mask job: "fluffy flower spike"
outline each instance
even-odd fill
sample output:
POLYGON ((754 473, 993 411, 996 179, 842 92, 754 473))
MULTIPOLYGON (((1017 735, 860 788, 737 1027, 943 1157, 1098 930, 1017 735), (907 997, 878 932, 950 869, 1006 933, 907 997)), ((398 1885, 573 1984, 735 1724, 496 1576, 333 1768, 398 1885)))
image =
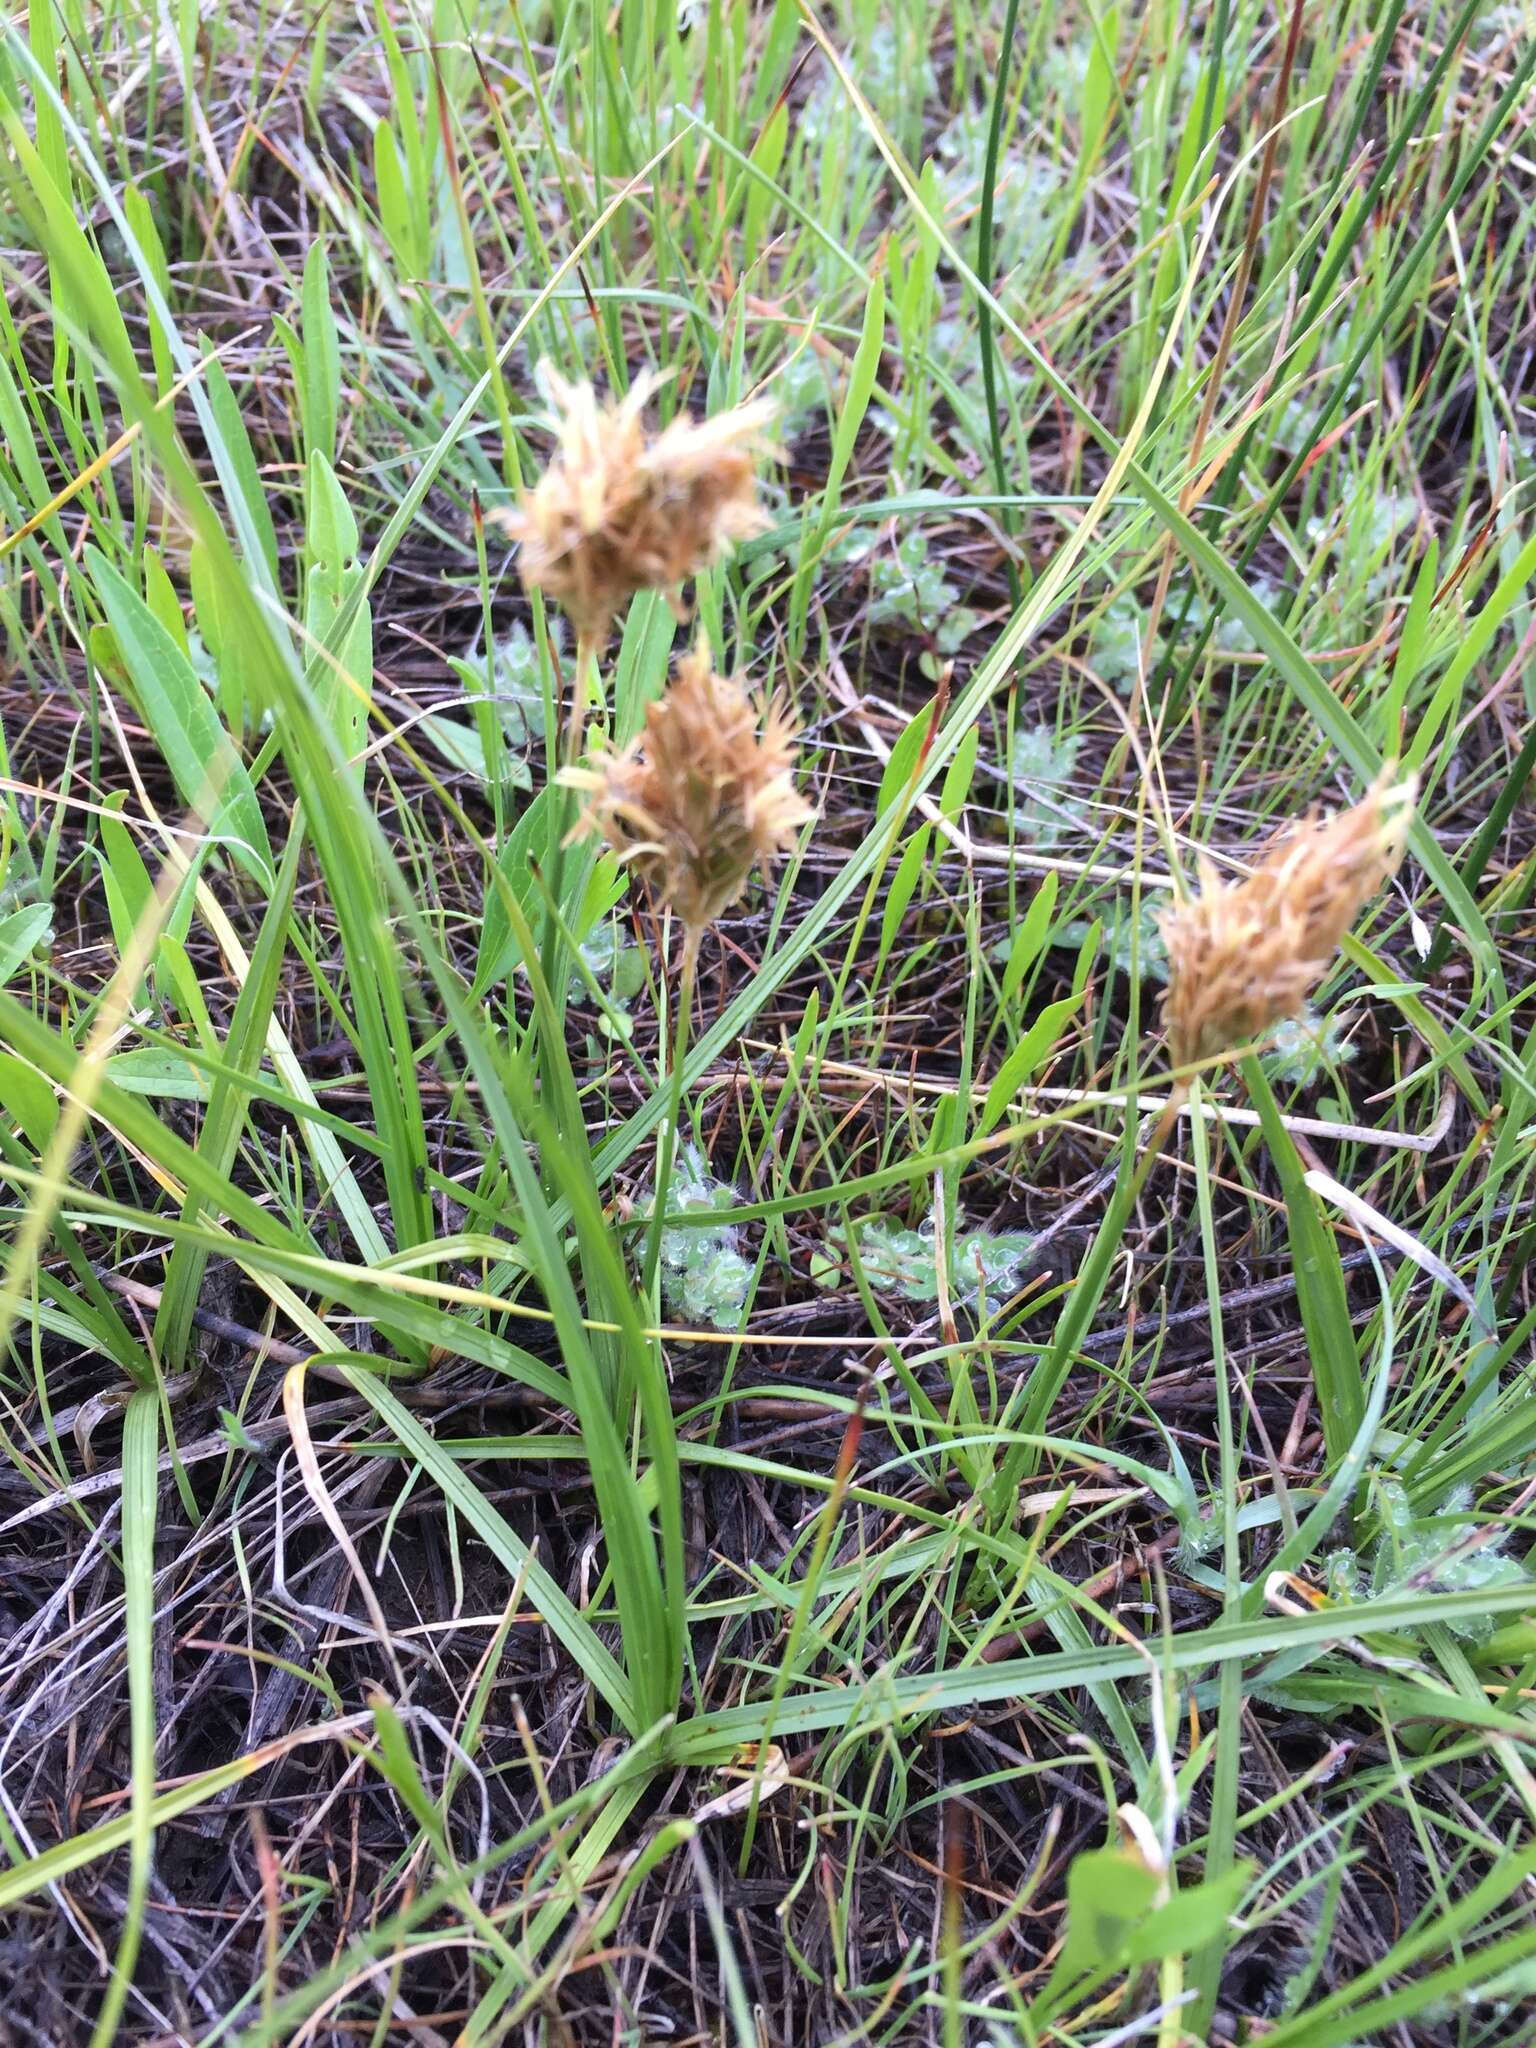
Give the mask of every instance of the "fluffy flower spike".
POLYGON ((1203 854, 1199 859, 1200 894, 1176 903, 1158 918, 1169 956, 1170 976, 1163 1007, 1174 1065, 1196 1063, 1260 1036, 1275 1024, 1300 1014, 1308 994, 1326 972, 1342 939, 1360 911, 1400 864, 1413 814, 1417 778, 1394 782, 1390 770, 1377 779, 1361 803, 1331 819, 1304 818, 1287 828, 1244 881, 1225 882, 1203 854))
POLYGON ((558 421, 558 449, 538 484, 522 494, 517 511, 498 514, 498 521, 521 545, 519 573, 526 588, 539 588, 563 607, 581 638, 600 644, 617 615, 639 589, 665 590, 676 601, 676 589, 768 523, 756 499, 756 463, 763 453, 773 406, 762 400, 696 422, 683 415, 652 437, 645 430, 642 411, 661 380, 643 372, 622 400, 599 400, 590 382, 568 382, 544 362, 535 376, 558 421))
POLYGON ((587 793, 588 803, 571 836, 596 834, 648 881, 694 939, 742 895, 754 866, 768 872, 813 812, 794 786, 796 726, 783 699, 755 702, 740 681, 714 672, 707 644, 678 659, 669 688, 646 709, 644 731, 624 749, 597 753, 589 767, 564 770, 562 781, 587 793))

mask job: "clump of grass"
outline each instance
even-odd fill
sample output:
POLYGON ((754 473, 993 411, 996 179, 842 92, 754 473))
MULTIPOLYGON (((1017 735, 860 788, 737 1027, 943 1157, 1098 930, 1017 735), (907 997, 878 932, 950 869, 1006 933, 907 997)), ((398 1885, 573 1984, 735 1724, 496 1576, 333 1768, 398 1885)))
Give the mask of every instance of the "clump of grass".
MULTIPOLYGON (((35 0, 7 34, 6 320, 0 324, 0 1191, 17 1236, 0 1292, 5 1598, 7 2013, 27 2039, 382 2040, 396 2024, 502 2037, 1073 2042, 1506 2038, 1530 1989, 1531 1488, 1530 832, 1519 721, 1529 584, 1527 52, 1518 8, 1346 9, 1323 39, 1293 9, 890 6, 573 10, 469 11, 430 38, 398 6, 259 23, 239 0, 199 10, 196 62, 146 67, 134 14, 35 0), (1184 1094, 1147 1141, 1146 984, 1166 973, 1126 728, 1171 819, 1259 849, 1319 760, 1411 749, 1435 802, 1401 895, 1435 949, 1386 941, 1360 1028, 1283 1016, 1242 1076, 1261 1122, 1184 1094), (696 779, 672 808, 640 802, 690 577, 713 641, 814 716, 826 821, 804 865, 771 854, 743 868, 710 763, 740 710, 726 676, 669 743, 696 779), (512 515, 524 584, 566 611, 533 631, 468 508, 516 488, 516 396, 544 357, 555 458, 512 515), (752 552, 764 408, 660 425, 648 364, 694 389, 775 391, 796 501, 752 552), (564 858, 575 802, 535 743, 574 763, 588 714, 613 732, 614 812, 564 858), (1354 1116, 1323 1134, 1273 1099, 1353 1053, 1354 1116), (665 1317, 740 1343, 649 1333, 622 1262, 633 1188, 665 1317), (686 940, 655 976, 615 898, 637 873, 686 940), (308 1372, 336 1419, 308 1443, 278 1404, 308 1372), (721 944, 696 1018, 693 958, 713 913, 721 944), (984 348, 970 266, 997 297, 984 348)), ((1255 1028, 1238 945, 1183 969, 1196 1045, 1255 1028)), ((1329 934, 1301 932, 1290 984, 1327 971, 1329 934)))

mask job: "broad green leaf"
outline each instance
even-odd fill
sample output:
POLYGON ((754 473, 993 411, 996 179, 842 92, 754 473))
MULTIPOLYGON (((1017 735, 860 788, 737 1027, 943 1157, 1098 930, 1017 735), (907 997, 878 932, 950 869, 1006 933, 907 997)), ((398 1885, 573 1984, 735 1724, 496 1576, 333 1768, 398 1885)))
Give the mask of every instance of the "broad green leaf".
POLYGON ((979 729, 973 726, 964 736, 946 773, 940 796, 940 810, 952 823, 957 820, 968 799, 975 769, 979 745, 979 729))
MULTIPOLYGON (((47 95, 38 95, 33 113, 39 154, 58 192, 67 198, 71 190, 68 146, 60 113, 47 95)), ((54 0, 28 0, 28 31, 31 53, 45 76, 56 79, 60 75, 54 0)))
POLYGON ((228 609, 222 595, 220 580, 203 541, 194 541, 189 555, 189 578, 195 621, 205 649, 212 660, 217 677, 216 698, 219 713, 230 733, 239 735, 244 729, 248 695, 244 641, 238 630, 228 630, 228 609))
MULTIPOLYGON (((154 885, 133 838, 121 818, 127 799, 122 791, 108 796, 99 822, 102 877, 114 938, 120 952, 125 951, 139 921, 152 912, 154 885)), ((156 949, 156 965, 168 960, 170 949, 179 947, 189 927, 195 903, 196 877, 207 851, 203 845, 192 849, 189 872, 179 886, 176 900, 165 918, 156 949)))
POLYGON ((353 610, 341 644, 332 651, 329 637, 353 593, 360 588, 362 573, 357 562, 358 532, 356 520, 327 458, 317 450, 309 457, 308 478, 306 552, 307 572, 305 623, 310 647, 316 651, 308 676, 316 696, 325 708, 338 742, 360 781, 363 771, 362 756, 372 698, 373 646, 371 609, 366 599, 353 610))
MULTIPOLYGON (((414 729, 456 770, 469 775, 484 785, 487 775, 486 749, 479 732, 461 721, 442 714, 429 714, 418 721, 414 729)), ((527 791, 532 787, 532 777, 528 762, 499 736, 493 736, 493 768, 505 789, 527 791)))
POLYGON ((1080 99, 1078 177, 1084 179, 1100 153, 1109 125, 1118 90, 1115 63, 1119 11, 1116 5, 1105 9, 1098 21, 1096 31, 1089 31, 1087 62, 1080 99))
POLYGON ((301 393, 305 444, 311 457, 318 453, 330 464, 335 461, 341 372, 339 338, 331 297, 330 275, 324 242, 317 238, 310 246, 303 271, 301 329, 303 353, 301 393))
POLYGON ((1126 1955, 1133 1935, 1151 1912, 1162 1881, 1135 1848, 1119 1846, 1081 1852, 1074 1857, 1067 1874, 1067 1911, 1066 1934, 1047 1988, 1057 1991, 1085 1975, 1115 1968, 1126 1955))
POLYGON ((744 242, 747 252, 759 249, 774 198, 772 183, 777 177, 785 152, 789 130, 789 110, 787 102, 780 100, 763 124, 751 153, 751 162, 762 174, 761 179, 748 179, 744 218, 744 242))
MULTIPOLYGON (((1221 116, 1226 103, 1226 81, 1222 65, 1212 57, 1199 69, 1191 84, 1189 105, 1195 110, 1201 109, 1208 103, 1212 109, 1213 133, 1219 136, 1222 127, 1221 116)), ((1201 121, 1198 114, 1184 125, 1179 137, 1175 168, 1170 187, 1170 199, 1177 200, 1187 192, 1201 153, 1201 121)))
POLYGON ((146 603, 151 613, 177 644, 183 654, 191 657, 185 621, 175 589, 154 546, 145 546, 143 558, 146 603))
POLYGON ((884 282, 878 271, 870 281, 861 336, 849 373, 846 391, 837 421, 823 495, 819 537, 824 539, 836 510, 843 481, 876 384, 884 340, 884 282))
POLYGON ((1132 1932, 1125 1948, 1125 1961, 1134 1964, 1160 1960, 1166 1956, 1187 1953, 1222 1935, 1254 1877, 1252 1864, 1238 1864, 1218 1877, 1183 1890, 1146 1916, 1132 1932))
MULTIPOLYGON (((540 790, 517 819, 497 855, 497 865, 513 897, 531 923, 538 914, 539 897, 531 863, 544 846, 551 814, 559 810, 557 794, 547 787, 540 790)), ((499 887, 487 886, 474 987, 477 996, 512 972, 522 954, 514 937, 499 887)))
POLYGON ((45 903, 27 906, 0 917, 0 985, 9 982, 30 959, 52 929, 52 908, 45 903))
POLYGON ((115 1056, 106 1063, 106 1071, 117 1086, 130 1093, 162 1099, 207 1102, 213 1085, 198 1069, 176 1054, 153 1047, 141 1047, 115 1056))
POLYGON ((51 1137, 58 1118, 58 1098, 52 1085, 30 1065, 9 1052, 0 1052, 0 1120, 12 1123, 19 1128, 35 1152, 41 1154, 51 1137))
POLYGON ((227 847, 231 858, 266 889, 272 886, 273 870, 269 841, 257 798, 246 770, 184 654, 138 595, 95 548, 86 548, 87 564, 144 716, 185 801, 204 818, 209 837, 227 847))
POLYGON ((380 221, 392 251, 408 277, 419 277, 422 268, 417 251, 398 144, 388 121, 380 121, 374 136, 374 171, 380 221))

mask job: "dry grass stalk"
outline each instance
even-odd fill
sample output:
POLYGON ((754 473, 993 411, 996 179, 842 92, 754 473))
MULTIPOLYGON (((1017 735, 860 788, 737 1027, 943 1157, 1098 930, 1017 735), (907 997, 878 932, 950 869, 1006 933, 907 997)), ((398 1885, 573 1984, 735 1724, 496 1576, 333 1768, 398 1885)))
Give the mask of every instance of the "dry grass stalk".
POLYGON ((768 523, 756 498, 756 463, 763 453, 772 404, 758 401, 697 422, 683 415, 651 437, 642 422, 642 410, 660 380, 643 373, 621 401, 599 400, 590 382, 567 382, 545 362, 536 373, 542 391, 558 417, 559 449, 537 485, 523 493, 517 510, 495 515, 520 546, 519 573, 526 588, 539 588, 563 607, 581 640, 597 646, 605 640, 617 615, 640 589, 658 589, 675 598, 676 589, 768 523))
POLYGON ((1298 1015, 1358 913, 1401 862, 1413 811, 1417 778, 1394 783, 1389 772, 1381 775, 1360 804, 1332 819, 1305 818, 1288 827, 1249 876, 1236 884, 1224 881, 1204 855, 1199 858, 1200 893, 1162 913, 1159 922, 1169 953, 1170 977, 1163 1004, 1173 1064, 1188 1065, 1251 1041, 1281 1021, 1298 1015))
POLYGON ((812 813, 793 783, 796 726, 783 698, 756 702, 739 680, 713 671, 707 644, 679 658, 671 685, 646 711, 644 731, 624 749, 599 752, 588 767, 564 770, 561 780, 586 792, 589 800, 572 837, 598 832, 626 863, 643 875, 683 924, 691 942, 742 894, 754 867, 768 871, 812 813))

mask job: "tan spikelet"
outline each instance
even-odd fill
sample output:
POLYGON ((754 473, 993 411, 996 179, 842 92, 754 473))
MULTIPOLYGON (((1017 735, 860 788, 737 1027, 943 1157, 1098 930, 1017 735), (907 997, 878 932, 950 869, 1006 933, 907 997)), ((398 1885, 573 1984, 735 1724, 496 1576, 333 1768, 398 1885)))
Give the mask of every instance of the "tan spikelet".
POLYGON ((588 802, 572 836, 597 833, 649 882, 695 937, 741 896, 754 866, 766 871, 791 846, 801 825, 813 814, 794 786, 795 726, 782 699, 756 703, 739 680, 713 671, 707 645, 679 659, 669 688, 647 708, 643 733, 622 750, 600 752, 588 767, 564 770, 560 780, 587 793, 588 802))
POLYGON ((1393 783, 1389 772, 1378 779, 1360 804, 1330 820, 1302 819, 1288 828, 1244 881, 1225 882, 1205 856, 1198 858, 1200 893, 1177 903, 1158 918, 1169 956, 1170 977, 1163 1004, 1173 1065, 1196 1063, 1259 1037, 1274 1025, 1301 1012, 1307 995, 1326 972, 1342 939, 1360 911, 1400 863, 1413 813, 1417 778, 1393 783))
POLYGON ((764 450, 772 404, 763 400, 696 422, 684 416, 648 437, 641 414, 660 379, 642 373, 622 401, 599 400, 589 382, 567 382, 547 364, 540 364, 536 377, 558 420, 558 449, 537 485, 523 493, 516 511, 496 514, 498 523, 520 543, 519 572, 525 587, 541 589, 564 608, 580 638, 601 644, 619 612, 640 589, 664 590, 674 597, 678 587, 768 524, 756 498, 756 465, 764 450))

